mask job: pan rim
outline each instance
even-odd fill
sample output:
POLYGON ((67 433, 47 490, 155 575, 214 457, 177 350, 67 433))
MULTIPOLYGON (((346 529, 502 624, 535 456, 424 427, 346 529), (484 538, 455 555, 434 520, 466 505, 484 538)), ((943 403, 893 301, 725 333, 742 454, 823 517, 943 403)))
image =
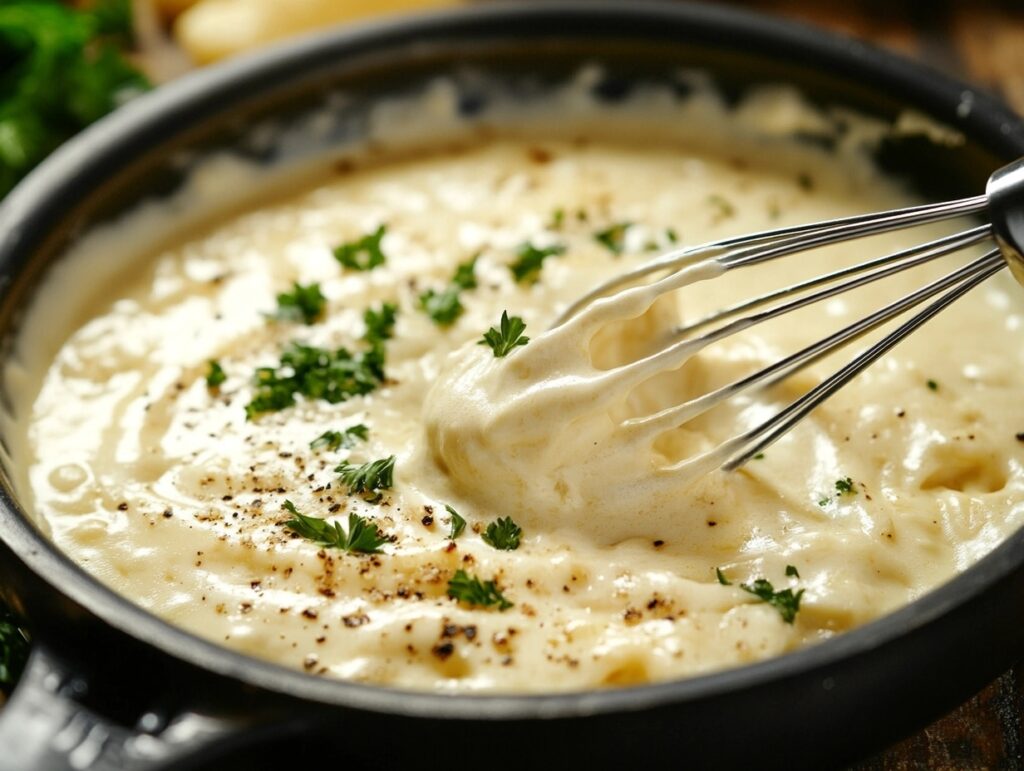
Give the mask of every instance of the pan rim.
MULTIPOLYGON (((901 609, 833 639, 765 661, 690 678, 621 689, 544 694, 443 694, 324 679, 227 649, 168 623, 105 586, 56 548, 33 524, 5 490, 0 495, 0 537, 38 578, 115 629, 180 661, 260 689, 321 704, 414 717, 465 719, 548 719, 644 710, 671 703, 693 702, 790 678, 825 673, 841 660, 866 655, 965 606, 1024 565, 1024 530, 1020 530, 968 570, 901 609)), ((654 21, 699 25, 786 43, 799 52, 863 83, 883 77, 930 114, 953 111, 966 92, 972 94, 971 134, 999 152, 1024 152, 1024 124, 1006 107, 971 86, 855 40, 789 22, 729 8, 642 1, 626 5, 572 0, 529 6, 492 5, 401 17, 310 36, 192 74, 122 108, 65 145, 17 187, 0 208, 0 271, 17 251, 20 228, 32 211, 93 158, 117 146, 123 139, 191 106, 267 76, 283 77, 326 55, 390 45, 403 39, 479 39, 480 34, 499 35, 509 19, 545 26, 552 33, 578 37, 595 22, 611 31, 618 22, 654 21)))

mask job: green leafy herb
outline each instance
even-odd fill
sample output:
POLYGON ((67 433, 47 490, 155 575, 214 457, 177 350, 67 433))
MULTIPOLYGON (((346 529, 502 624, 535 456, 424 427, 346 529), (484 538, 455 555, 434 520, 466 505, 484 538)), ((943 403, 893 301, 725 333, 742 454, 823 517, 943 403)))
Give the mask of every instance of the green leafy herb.
POLYGON ((27 660, 29 652, 29 642, 27 636, 21 627, 20 622, 4 603, 0 601, 0 687, 9 687, 15 683, 23 669, 27 660))
POLYGON ((369 430, 364 424, 357 424, 342 431, 330 430, 324 432, 310 443, 310 448, 316 451, 322 449, 333 451, 340 448, 349 449, 355 446, 357 441, 365 441, 369 434, 369 430))
POLYGON ((853 481, 849 476, 835 481, 835 488, 838 496, 847 495, 856 495, 856 490, 853 481))
POLYGON ((382 224, 374 232, 356 240, 342 244, 334 248, 333 252, 335 257, 342 266, 356 271, 367 271, 386 263, 386 257, 381 247, 381 241, 386 232, 386 226, 382 224))
POLYGON ((633 223, 625 221, 611 225, 611 226, 594 234, 595 240, 606 248, 615 255, 620 255, 624 251, 626 233, 633 223))
POLYGON ((548 229, 557 231, 563 228, 565 217, 565 212, 563 208, 556 208, 552 213, 551 218, 548 224, 548 229))
POLYGON ((733 217, 736 212, 735 208, 732 203, 722 196, 717 194, 709 195, 707 199, 709 204, 716 208, 719 218, 723 219, 733 217))
POLYGON ((926 384, 929 390, 936 391, 940 388, 938 382, 932 379, 928 379, 926 384))
POLYGON ((453 577, 449 581, 447 591, 448 596, 461 602, 474 606, 487 607, 496 606, 502 611, 514 606, 501 593, 494 580, 484 582, 462 570, 457 570, 453 577))
POLYGON ((499 327, 492 327, 484 333, 483 338, 478 344, 483 345, 489 345, 492 349, 496 358, 501 358, 506 356, 518 346, 523 346, 527 344, 530 338, 523 335, 526 325, 519 316, 508 317, 507 311, 503 311, 499 327))
POLYGON ((462 291, 475 288, 477 284, 474 271, 478 256, 474 256, 472 259, 458 265, 452 280, 447 287, 439 291, 430 289, 422 293, 419 298, 420 307, 440 326, 448 326, 455 322, 464 310, 460 297, 462 291))
POLYGON ((246 408, 247 419, 253 419, 263 413, 281 410, 293 406, 297 394, 310 399, 319 399, 336 404, 358 395, 364 395, 376 389, 384 379, 384 354, 382 345, 374 345, 367 351, 353 354, 343 347, 333 351, 292 342, 282 355, 278 366, 257 369, 255 376, 255 393, 246 408))
POLYGON ((789 588, 776 592, 772 584, 767 579, 757 579, 751 584, 740 584, 743 590, 758 597, 761 601, 765 602, 776 608, 785 623, 792 624, 799 610, 801 598, 804 593, 803 588, 795 593, 789 588))
POLYGON ((818 500, 819 507, 825 507, 831 503, 831 497, 824 496, 818 500))
POLYGON ((336 548, 349 552, 376 553, 390 540, 370 521, 353 513, 348 515, 348 532, 346 533, 338 522, 332 524, 323 519, 307 516, 298 511, 289 499, 282 505, 295 517, 285 523, 286 527, 303 537, 325 547, 336 548))
POLYGON ((392 337, 397 313, 397 305, 390 303, 382 303, 379 309, 370 308, 365 311, 363 318, 366 329, 363 339, 372 345, 381 344, 392 337))
POLYGON ((62 142, 116 108, 133 95, 149 88, 148 80, 122 55, 121 48, 131 39, 131 6, 129 0, 100 0, 87 9, 75 10, 61 3, 38 0, 6 0, 0 3, 0 198, 62 142))
POLYGON ((672 228, 666 228, 665 233, 665 237, 666 241, 670 244, 676 244, 678 241, 678 236, 676 231, 672 228))
POLYGON ((765 454, 762 452, 758 452, 760 453, 755 454, 752 459, 755 460, 762 460, 765 458, 765 454))
POLYGON ((538 280, 544 261, 547 257, 560 255, 565 252, 565 246, 557 244, 548 247, 538 248, 528 242, 521 245, 517 252, 517 258, 509 267, 517 283, 532 283, 538 280))
POLYGON ((208 389, 216 389, 226 381, 227 376, 219 362, 211 359, 207 361, 208 366, 207 373, 205 377, 208 389))
POLYGON ((450 285, 444 289, 439 291, 429 289, 422 293, 419 298, 420 307, 438 326, 450 326, 461 316, 464 310, 460 297, 461 290, 455 285, 450 285))
POLYGON ((318 283, 313 283, 305 286, 293 281, 293 288, 291 292, 282 293, 277 295, 277 310, 272 314, 267 314, 273 319, 292 322, 301 322, 308 325, 312 324, 322 316, 326 303, 326 299, 322 293, 318 283))
POLYGON ((732 585, 732 582, 728 580, 724 573, 721 569, 716 567, 716 576, 719 584, 727 586, 732 585))
POLYGON ((495 522, 490 523, 482 537, 485 542, 496 549, 509 551, 515 550, 519 547, 522 533, 522 529, 510 518, 500 518, 495 522))
POLYGON ((479 253, 468 260, 459 264, 452 279, 452 283, 462 289, 473 289, 477 287, 477 281, 475 275, 475 271, 476 263, 479 257, 479 253))
POLYGON ((796 567, 792 565, 787 565, 785 569, 785 574, 787 577, 791 577, 800 578, 799 573, 796 567))
POLYGON ((446 504, 445 507, 450 516, 450 523, 451 529, 448 538, 453 541, 459 538, 465 529, 466 525, 466 520, 460 515, 450 506, 446 504))
POLYGON ((381 497, 380 491, 390 489, 393 485, 393 475, 396 457, 392 455, 387 458, 375 460, 357 466, 346 461, 338 465, 335 469, 348 489, 349 493, 363 493, 365 497, 374 502, 379 501, 381 497))

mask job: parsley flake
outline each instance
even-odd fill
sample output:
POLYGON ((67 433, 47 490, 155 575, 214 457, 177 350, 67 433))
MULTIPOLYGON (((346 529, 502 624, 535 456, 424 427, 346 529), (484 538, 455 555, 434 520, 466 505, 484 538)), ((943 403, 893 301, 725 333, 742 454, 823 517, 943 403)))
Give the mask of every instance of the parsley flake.
POLYGON ((716 576, 719 584, 723 585, 728 586, 732 585, 732 582, 728 580, 721 568, 716 567, 716 576))
POLYGON ((519 548, 522 530, 510 517, 500 518, 495 522, 490 523, 482 537, 483 541, 496 549, 510 551, 519 548))
POLYGON ((450 523, 451 529, 448 538, 453 541, 459 538, 465 529, 467 523, 465 519, 454 510, 451 506, 446 504, 445 507, 450 516, 450 523))
POLYGON ((803 588, 795 593, 789 588, 776 592, 772 584, 767 579, 757 579, 751 584, 741 584, 740 588, 776 608, 785 623, 792 624, 799 610, 801 599, 804 593, 803 588))
POLYGON ((847 495, 856 495, 856 490, 853 481, 849 476, 835 481, 835 488, 838 496, 847 495))
POLYGON ((616 256, 622 254, 625 248, 625 239, 626 233, 633 223, 626 221, 614 224, 605 229, 594 234, 594 239, 616 256))
POLYGON ((290 500, 286 500, 282 506, 294 517, 285 523, 286 527, 297 534, 322 546, 341 549, 347 552, 378 553, 381 547, 390 540, 377 527, 374 523, 354 513, 349 513, 347 534, 338 521, 332 524, 323 519, 304 515, 294 505, 290 500))
POLYGON ((207 363, 208 367, 207 372, 205 377, 208 389, 214 390, 219 388, 226 380, 227 376, 219 362, 211 359, 207 363))
POLYGON ((462 291, 475 288, 477 284, 474 271, 478 254, 470 260, 459 265, 449 285, 440 291, 429 289, 421 294, 419 298, 420 308, 440 326, 448 326, 455 322, 464 310, 460 297, 462 291))
POLYGON ((526 325, 519 316, 508 317, 507 311, 503 311, 499 327, 492 327, 483 335, 483 339, 478 342, 479 345, 489 345, 493 351, 495 358, 503 358, 518 346, 524 346, 529 342, 530 338, 523 335, 526 325))
POLYGON ((382 303, 379 309, 370 308, 365 311, 363 318, 366 329, 363 339, 372 345, 381 344, 392 337, 397 314, 397 306, 392 303, 382 303))
POLYGON ((472 606, 489 607, 497 605, 499 612, 513 607, 513 604, 504 597, 498 588, 495 581, 482 581, 460 569, 454 575, 448 582, 447 595, 456 600, 472 606))
POLYGON ((933 379, 928 379, 926 383, 929 390, 934 391, 939 390, 939 386, 938 382, 933 379))
POLYGON ((726 219, 732 217, 736 214, 736 210, 732 203, 721 195, 713 194, 707 197, 707 202, 715 208, 719 219, 726 219))
POLYGON ((386 263, 386 257, 381 247, 381 241, 386 232, 386 226, 382 224, 372 233, 350 242, 344 243, 334 248, 333 253, 338 262, 344 267, 359 271, 367 271, 386 263))
POLYGON ((334 469, 348 489, 349 494, 363 493, 365 498, 372 502, 378 502, 382 497, 380 491, 391 489, 393 485, 393 475, 396 458, 393 454, 387 458, 375 460, 357 466, 346 461, 339 465, 334 469))
POLYGON ((566 250, 565 245, 557 244, 548 247, 538 248, 528 242, 521 245, 517 252, 517 258, 509 267, 517 283, 535 283, 539 278, 544 260, 548 257, 563 254, 566 250))
POLYGON ((277 310, 268 316, 279 321, 300 322, 311 325, 323 315, 326 299, 322 293, 318 283, 314 283, 304 286, 295 281, 291 292, 277 294, 277 310))
POLYGON ((785 569, 785 576, 790 577, 800 578, 798 570, 794 565, 787 565, 785 569))
POLYGON ((333 451, 339 448, 350 449, 359 441, 365 441, 369 434, 369 429, 364 424, 357 424, 342 431, 328 430, 309 443, 310 448, 315 451, 322 449, 333 451))

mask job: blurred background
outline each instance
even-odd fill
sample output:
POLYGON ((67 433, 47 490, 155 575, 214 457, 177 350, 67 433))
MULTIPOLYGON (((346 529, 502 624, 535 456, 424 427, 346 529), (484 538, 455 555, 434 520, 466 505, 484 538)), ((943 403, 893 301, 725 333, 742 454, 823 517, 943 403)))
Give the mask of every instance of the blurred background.
MULTIPOLYGON (((391 14, 484 2, 489 0, 72 0, 0 0, 0 199, 60 143, 136 95, 194 70, 304 32, 391 14)), ((892 49, 999 94, 1020 113, 1024 115, 1024 0, 847 0, 841 4, 816 0, 722 0, 717 4, 735 6, 822 26, 892 49)), ((949 716, 862 766, 858 769, 1016 769, 1024 767, 1024 673, 1014 669, 949 716)), ((0 706, 15 682, 30 648, 30 633, 0 598, 0 706)))

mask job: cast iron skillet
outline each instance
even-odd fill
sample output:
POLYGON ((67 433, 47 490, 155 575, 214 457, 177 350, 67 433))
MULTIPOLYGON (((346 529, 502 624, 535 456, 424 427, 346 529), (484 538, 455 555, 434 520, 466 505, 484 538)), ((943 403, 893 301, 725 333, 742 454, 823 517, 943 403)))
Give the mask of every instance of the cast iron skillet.
MULTIPOLYGON (((12 493, 6 467, 0 494, 0 592, 29 619, 37 643, 26 675, 0 719, 0 769, 267 766, 270 759, 354 767, 584 765, 819 767, 841 764, 874 751, 950 709, 1010 664, 1024 643, 1024 532, 1018 533, 966 573, 894 614, 817 647, 719 674, 650 686, 549 696, 440 696, 323 680, 242 656, 177 630, 109 591, 58 552, 27 520, 12 493)), ((74 236, 147 196, 170 192, 181 179, 181 157, 228 145, 260 155, 243 141, 246 127, 271 114, 286 122, 337 88, 356 97, 344 108, 357 113, 381 94, 394 93, 465 65, 511 80, 529 73, 537 83, 563 79, 585 62, 600 61, 608 74, 597 90, 614 101, 639 80, 659 80, 679 66, 699 66, 712 73, 727 94, 758 82, 790 81, 822 104, 838 103, 890 118, 907 104, 961 130, 969 141, 954 149, 911 139, 882 146, 879 161, 935 196, 978 192, 990 170, 1024 153, 1024 126, 1004 106, 966 86, 858 42, 767 18, 713 7, 632 2, 592 5, 554 3, 522 7, 481 7, 331 32, 199 73, 134 102, 67 145, 20 186, 0 208, 0 323, 8 338, 45 267, 74 236)), ((468 114, 485 106, 488 93, 468 91, 462 107, 468 114)))

